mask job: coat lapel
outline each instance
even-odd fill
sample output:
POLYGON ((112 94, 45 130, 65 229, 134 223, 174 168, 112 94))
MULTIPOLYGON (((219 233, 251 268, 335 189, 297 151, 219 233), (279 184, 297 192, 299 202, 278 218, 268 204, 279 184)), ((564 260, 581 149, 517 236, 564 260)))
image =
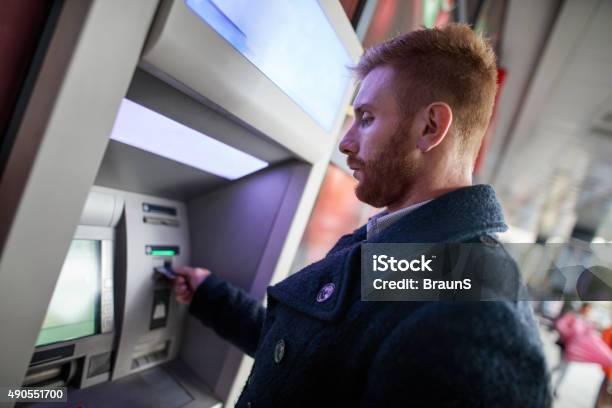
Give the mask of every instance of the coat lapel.
POLYGON ((327 321, 332 321, 339 316, 348 297, 348 292, 353 285, 351 281, 358 277, 350 271, 360 269, 360 245, 365 237, 365 228, 361 227, 352 234, 343 236, 325 258, 308 266, 276 285, 268 288, 268 295, 274 299, 306 314, 327 321), (322 300, 318 293, 325 287, 329 288, 329 284, 333 284, 333 291, 327 299, 322 300))

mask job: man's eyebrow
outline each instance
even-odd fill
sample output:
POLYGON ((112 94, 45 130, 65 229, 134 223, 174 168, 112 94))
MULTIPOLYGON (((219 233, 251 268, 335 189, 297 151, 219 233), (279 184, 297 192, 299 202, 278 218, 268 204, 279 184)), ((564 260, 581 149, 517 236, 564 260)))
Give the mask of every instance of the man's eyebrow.
POLYGON ((361 113, 365 110, 371 110, 373 106, 368 103, 360 103, 353 106, 353 109, 356 114, 360 114, 361 113))

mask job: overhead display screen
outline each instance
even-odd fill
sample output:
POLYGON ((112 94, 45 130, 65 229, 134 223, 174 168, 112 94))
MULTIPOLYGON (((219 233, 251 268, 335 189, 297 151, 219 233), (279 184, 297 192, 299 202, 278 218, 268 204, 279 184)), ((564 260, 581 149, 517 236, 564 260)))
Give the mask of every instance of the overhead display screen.
POLYGON ((95 334, 96 330, 96 310, 99 297, 99 282, 101 271, 101 241, 95 240, 73 240, 59 277, 40 332, 36 342, 36 346, 68 340, 95 334))
POLYGON ((352 64, 350 58, 329 21, 316 0, 287 1, 279 0, 185 0, 186 5, 281 89, 323 128, 330 132, 340 109, 350 80, 350 74, 347 68, 352 64))

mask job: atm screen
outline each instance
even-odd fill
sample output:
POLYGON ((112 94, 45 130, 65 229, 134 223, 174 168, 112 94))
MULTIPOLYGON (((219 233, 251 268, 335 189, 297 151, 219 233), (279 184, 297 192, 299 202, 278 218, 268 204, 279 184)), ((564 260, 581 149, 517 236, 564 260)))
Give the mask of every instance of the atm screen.
POLYGON ((101 254, 101 240, 86 240, 74 239, 64 263, 43 323, 41 331, 36 342, 36 346, 74 339, 95 334, 97 330, 96 324, 100 297, 100 283, 102 255, 101 254))
POLYGON ((352 62, 343 44, 337 35, 332 25, 316 0, 291 2, 283 0, 268 0, 264 2, 253 0, 184 0, 186 5, 255 66, 293 100, 323 128, 330 131, 341 107, 351 77, 347 69, 352 62))

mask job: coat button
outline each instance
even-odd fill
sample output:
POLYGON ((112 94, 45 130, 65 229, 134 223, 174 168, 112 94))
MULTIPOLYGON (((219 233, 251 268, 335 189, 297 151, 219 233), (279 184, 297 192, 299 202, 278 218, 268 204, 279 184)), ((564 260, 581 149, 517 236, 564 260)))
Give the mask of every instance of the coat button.
POLYGON ((274 351, 274 362, 278 364, 283 360, 285 352, 285 341, 281 338, 276 344, 274 351))
POLYGON ((316 298, 317 302, 323 302, 330 298, 333 293, 335 289, 335 285, 332 283, 327 283, 322 287, 318 293, 316 298))

